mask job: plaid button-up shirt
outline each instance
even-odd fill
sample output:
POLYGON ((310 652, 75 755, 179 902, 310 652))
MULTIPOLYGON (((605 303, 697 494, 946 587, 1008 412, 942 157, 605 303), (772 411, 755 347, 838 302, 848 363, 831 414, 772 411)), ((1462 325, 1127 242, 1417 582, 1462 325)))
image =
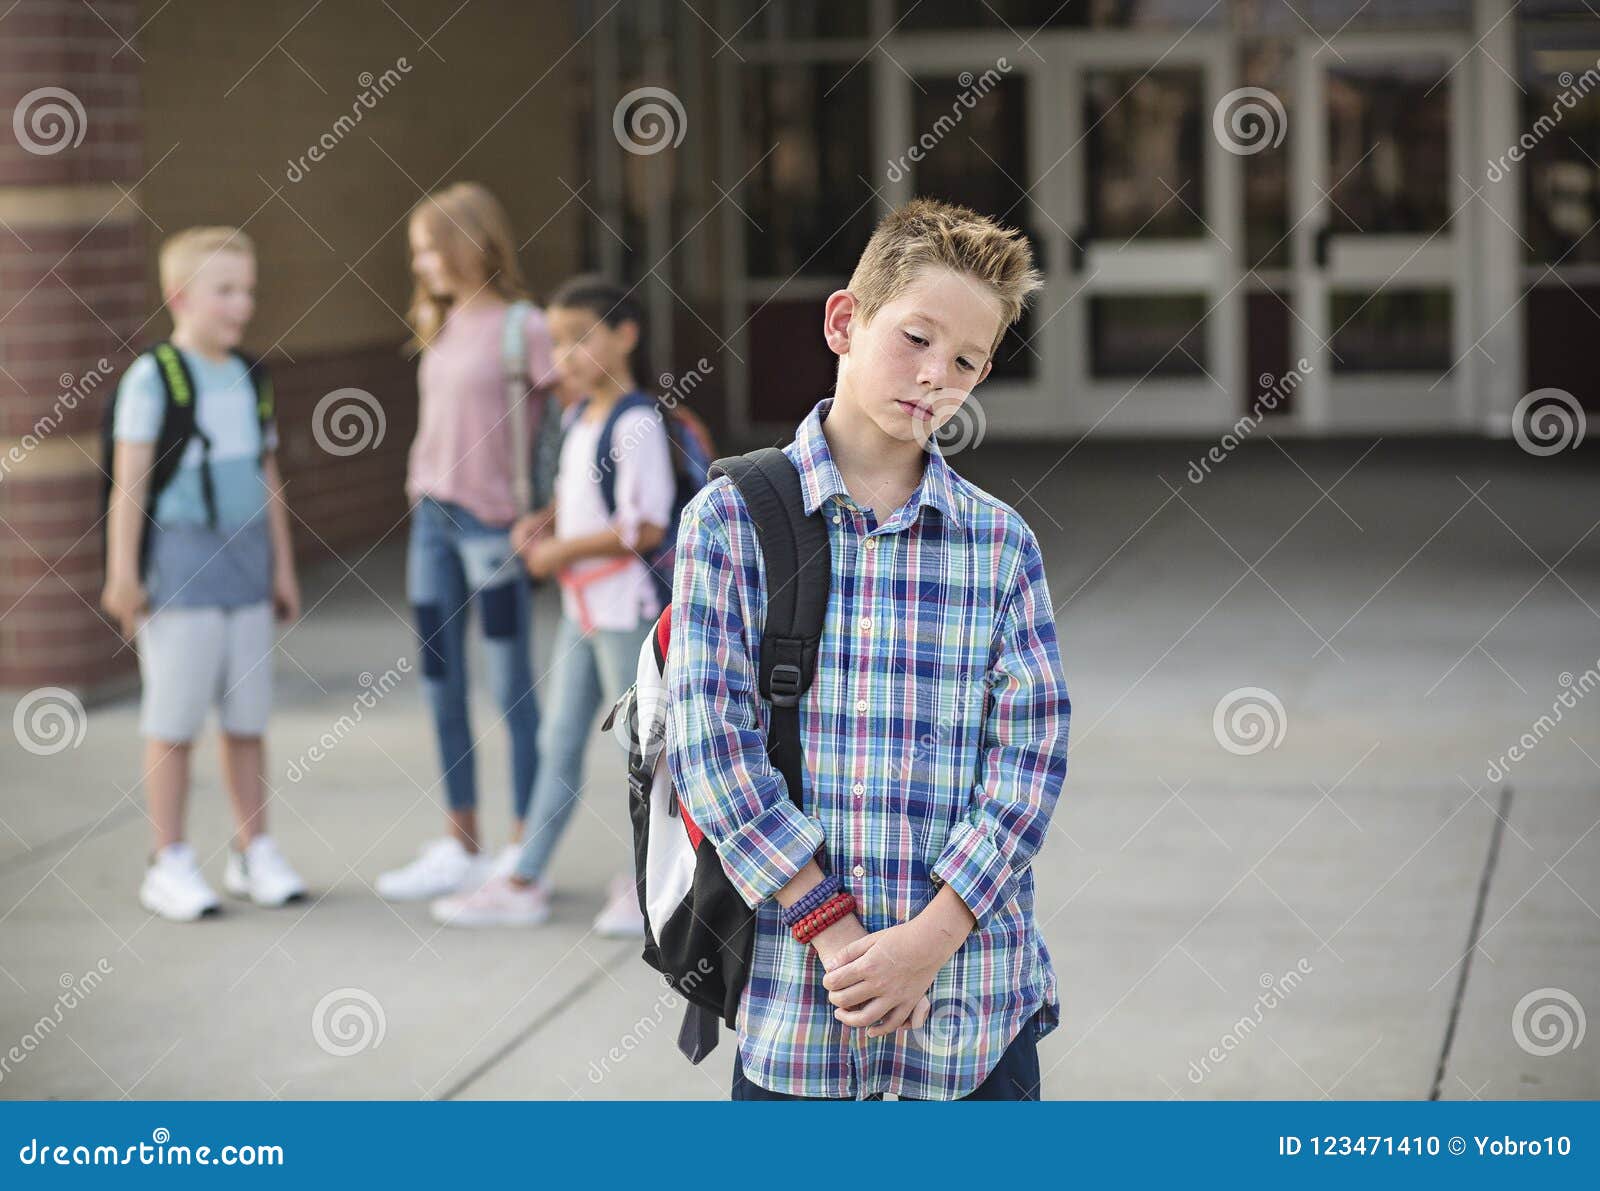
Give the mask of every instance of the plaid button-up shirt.
POLYGON ((822 512, 831 538, 832 586, 814 683, 799 705, 806 766, 803 809, 796 807, 766 753, 767 707, 757 694, 758 653, 765 615, 765 573, 753 523, 732 481, 719 477, 685 507, 678 540, 666 685, 668 765, 680 798, 715 846, 730 880, 758 914, 752 971, 737 1016, 740 1056, 747 1078, 773 1091, 813 1097, 856 1097, 887 1092, 922 1099, 955 1099, 974 1090, 1037 1011, 1039 1037, 1060 1024, 1054 967, 1034 918, 1033 860, 1044 839, 1066 772, 1070 707, 1040 551, 1035 536, 1018 512, 959 477, 936 450, 927 451, 923 479, 907 503, 881 525, 850 497, 821 429, 832 399, 814 408, 785 452, 799 467, 807 514, 822 512), (865 929, 877 931, 912 918, 948 883, 962 897, 978 924, 928 990, 934 1009, 925 1028, 872 1039, 834 1019, 819 958, 782 928, 774 895, 825 845, 822 861, 854 893, 865 929))

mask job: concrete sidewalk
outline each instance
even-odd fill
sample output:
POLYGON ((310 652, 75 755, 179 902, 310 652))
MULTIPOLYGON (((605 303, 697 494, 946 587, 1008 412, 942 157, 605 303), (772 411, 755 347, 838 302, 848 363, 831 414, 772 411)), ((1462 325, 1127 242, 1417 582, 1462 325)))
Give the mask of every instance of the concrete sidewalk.
MULTIPOLYGON (((1589 1098, 1600 1096, 1600 1037, 1572 1046, 1578 1012, 1600 1013, 1600 692, 1579 700, 1500 784, 1484 776, 1496 760, 1600 663, 1600 474, 1579 454, 1534 459, 1506 443, 1251 442, 1194 486, 1184 472, 1209 443, 1023 448, 987 443, 954 463, 1029 519, 1044 545, 1074 708, 1071 775, 1047 846, 1037 861, 1042 922, 1061 977, 1064 1025, 1040 1045, 1050 1098, 1589 1098), (1213 713, 1241 687, 1284 730, 1277 746, 1240 754, 1220 745, 1213 713)), ((629 944, 587 933, 608 879, 628 861, 617 745, 595 733, 584 805, 555 863, 556 921, 534 932, 439 931, 422 908, 385 905, 369 884, 441 827, 434 743, 413 672, 296 783, 281 777, 383 675, 412 653, 402 584, 403 530, 367 557, 306 575, 308 617, 282 635, 272 736, 273 831, 315 888, 309 904, 276 912, 231 905, 220 919, 183 927, 149 919, 135 897, 149 835, 138 794, 136 701, 93 708, 78 746, 41 756, 0 735, 0 1057, 0 1096, 16 1098, 725 1098, 732 1042, 694 1069, 674 1052, 678 1011, 629 944), (94 988, 58 1011, 62 993, 92 971, 94 988)), ((190 834, 217 882, 230 823, 213 740, 198 751, 190 834)), ((505 837, 506 749, 489 700, 479 696, 480 796, 492 841, 505 837)), ((546 668, 552 607, 544 606, 536 666, 546 668)))

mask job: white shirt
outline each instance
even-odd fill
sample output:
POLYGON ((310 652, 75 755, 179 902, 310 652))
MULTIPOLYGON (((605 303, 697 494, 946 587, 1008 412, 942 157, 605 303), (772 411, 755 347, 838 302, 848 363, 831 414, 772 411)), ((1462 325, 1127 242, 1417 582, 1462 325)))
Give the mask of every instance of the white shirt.
MULTIPOLYGON (((556 536, 561 539, 585 537, 614 526, 625 543, 636 548, 640 526, 649 523, 665 529, 669 524, 676 485, 669 436, 659 412, 651 409, 634 409, 621 416, 614 429, 609 456, 614 469, 616 516, 607 513, 596 468, 598 441, 605 419, 574 418, 565 434, 556 481, 556 536)), ((561 573, 563 614, 584 629, 630 630, 660 614, 661 605, 650 570, 638 553, 614 557, 582 559, 561 573)))

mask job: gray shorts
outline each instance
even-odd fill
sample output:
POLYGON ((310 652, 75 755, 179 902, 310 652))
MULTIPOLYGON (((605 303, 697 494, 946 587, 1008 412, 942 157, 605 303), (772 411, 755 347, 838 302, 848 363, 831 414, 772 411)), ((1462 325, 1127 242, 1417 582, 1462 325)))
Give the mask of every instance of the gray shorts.
POLYGON ((146 617, 137 630, 136 640, 142 684, 141 736, 173 742, 190 742, 201 731, 211 705, 217 705, 222 731, 244 737, 264 734, 272 698, 272 654, 276 639, 272 603, 263 602, 236 607, 165 607, 146 617))

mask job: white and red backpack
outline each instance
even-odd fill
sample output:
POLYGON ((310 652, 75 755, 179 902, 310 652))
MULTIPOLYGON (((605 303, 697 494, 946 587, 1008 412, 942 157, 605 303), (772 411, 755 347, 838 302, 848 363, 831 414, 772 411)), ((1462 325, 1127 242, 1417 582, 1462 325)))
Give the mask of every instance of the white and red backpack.
MULTIPOLYGON (((641 650, 635 684, 616 701, 602 727, 618 735, 628 753, 629 810, 634 839, 636 884, 647 927, 643 957, 689 1003, 679 1037, 679 1048, 696 1064, 716 1046, 719 1019, 732 1029, 750 969, 756 916, 726 875, 714 845, 679 800, 667 766, 667 694, 664 678, 670 646, 672 608, 668 605, 641 650)), ((799 702, 812 683, 831 582, 830 547, 822 517, 806 515, 798 471, 781 449, 770 447, 714 462, 707 476, 728 475, 742 497, 756 530, 764 565, 766 618, 757 658, 759 695, 768 705, 767 753, 775 769, 783 776, 790 798, 803 810, 804 758, 800 736, 799 702)))

